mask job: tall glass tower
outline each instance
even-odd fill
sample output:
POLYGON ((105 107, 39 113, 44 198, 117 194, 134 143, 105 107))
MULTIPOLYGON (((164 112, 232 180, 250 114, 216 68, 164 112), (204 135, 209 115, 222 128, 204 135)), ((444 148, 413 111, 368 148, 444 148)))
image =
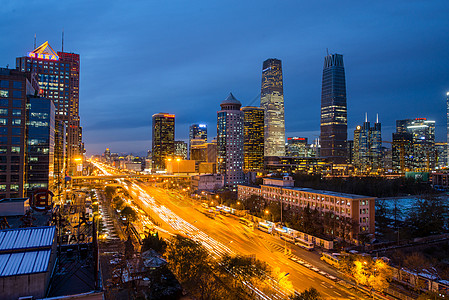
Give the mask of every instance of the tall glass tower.
POLYGON ((240 108, 244 115, 244 143, 243 147, 244 153, 244 170, 262 170, 264 166, 264 108, 247 106, 240 108))
POLYGON ((282 65, 281 60, 275 59, 268 59, 263 62, 261 94, 261 107, 265 110, 264 121, 264 156, 285 156, 285 132, 284 109, 283 84, 282 65))
POLYGON ((339 54, 332 54, 325 57, 322 81, 321 112, 321 132, 320 136, 321 142, 321 156, 336 164, 345 164, 347 160, 347 109, 346 96, 345 73, 343 61, 343 56, 339 54))
POLYGON ((152 162, 154 170, 162 170, 166 169, 166 160, 173 158, 175 150, 174 142, 175 132, 175 114, 159 113, 152 116, 152 162))

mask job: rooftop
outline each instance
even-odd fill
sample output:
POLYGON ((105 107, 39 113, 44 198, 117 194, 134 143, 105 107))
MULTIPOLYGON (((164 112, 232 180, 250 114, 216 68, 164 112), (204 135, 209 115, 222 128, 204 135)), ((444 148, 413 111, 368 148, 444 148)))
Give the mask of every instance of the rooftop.
POLYGON ((53 244, 55 237, 55 226, 47 226, 43 227, 20 228, 12 229, 0 230, 0 253, 9 251, 24 250, 40 248, 50 248, 53 244))
POLYGON ((36 273, 46 272, 48 268, 51 251, 49 248, 48 250, 17 252, 0 254, 0 277, 4 277, 9 276, 36 273))
POLYGON ((234 104, 241 105, 241 102, 235 98, 233 94, 231 92, 226 99, 222 101, 221 105, 226 104, 234 104))

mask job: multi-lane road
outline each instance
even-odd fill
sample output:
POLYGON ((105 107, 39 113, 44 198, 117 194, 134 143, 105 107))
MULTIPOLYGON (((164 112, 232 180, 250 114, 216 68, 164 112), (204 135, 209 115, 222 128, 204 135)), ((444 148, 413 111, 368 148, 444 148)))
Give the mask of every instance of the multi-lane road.
MULTIPOLYGON (((285 242, 272 235, 248 227, 240 223, 238 219, 232 216, 225 216, 218 214, 213 218, 207 216, 203 213, 200 205, 176 192, 172 192, 143 183, 130 180, 118 180, 130 193, 137 205, 159 223, 160 232, 169 234, 180 233, 190 237, 201 243, 215 256, 219 257, 226 253, 246 255, 254 255, 259 259, 269 264, 272 268, 289 274, 288 278, 292 283, 295 290, 300 292, 311 287, 316 288, 325 299, 362 299, 366 297, 352 290, 348 290, 323 274, 327 273, 337 277, 339 274, 333 269, 321 262, 317 254, 309 252, 291 244, 286 245, 285 242), (321 274, 297 262, 305 261, 321 270, 321 274), (284 250, 286 246, 291 249, 291 253, 286 254, 284 250)), ((117 171, 112 169, 105 169, 104 165, 95 164, 106 174, 117 171)), ((286 297, 287 291, 278 290, 277 298, 286 297)), ((149 222, 147 216, 142 216, 145 222, 149 222)), ((261 293, 260 298, 264 299, 265 295, 261 293)))

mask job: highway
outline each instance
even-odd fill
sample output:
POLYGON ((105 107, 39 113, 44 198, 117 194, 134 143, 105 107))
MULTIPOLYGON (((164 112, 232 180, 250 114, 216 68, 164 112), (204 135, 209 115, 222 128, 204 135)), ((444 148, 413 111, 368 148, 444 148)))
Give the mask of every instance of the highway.
MULTIPOLYGON (((325 299, 364 299, 364 296, 352 290, 348 290, 330 279, 297 262, 301 259, 334 276, 339 275, 336 271, 320 261, 317 254, 308 252, 292 244, 288 244, 292 254, 284 254, 285 242, 272 235, 248 227, 240 223, 237 217, 217 214, 213 219, 203 213, 200 205, 176 192, 172 192, 143 183, 131 180, 117 179, 119 183, 130 192, 136 204, 160 224, 158 229, 163 233, 170 234, 179 233, 189 237, 203 244, 214 257, 220 257, 224 254, 254 255, 271 266, 273 270, 289 273, 288 278, 292 283, 295 290, 300 292, 311 287, 316 288, 325 299)), ((260 299, 282 299, 287 297, 288 291, 282 291, 274 281, 273 288, 278 292, 274 295, 267 295, 255 290, 260 299)), ((107 168, 103 165, 95 164, 106 176, 117 170, 107 168)), ((140 216, 142 222, 152 225, 147 216, 140 216)))

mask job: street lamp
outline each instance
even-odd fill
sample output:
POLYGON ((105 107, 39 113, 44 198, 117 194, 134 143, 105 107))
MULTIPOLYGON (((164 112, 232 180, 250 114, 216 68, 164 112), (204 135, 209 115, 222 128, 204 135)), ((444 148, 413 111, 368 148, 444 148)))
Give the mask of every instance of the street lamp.
POLYGON ((176 159, 177 163, 177 169, 178 173, 177 171, 179 177, 179 162, 182 160, 179 158, 176 159))

